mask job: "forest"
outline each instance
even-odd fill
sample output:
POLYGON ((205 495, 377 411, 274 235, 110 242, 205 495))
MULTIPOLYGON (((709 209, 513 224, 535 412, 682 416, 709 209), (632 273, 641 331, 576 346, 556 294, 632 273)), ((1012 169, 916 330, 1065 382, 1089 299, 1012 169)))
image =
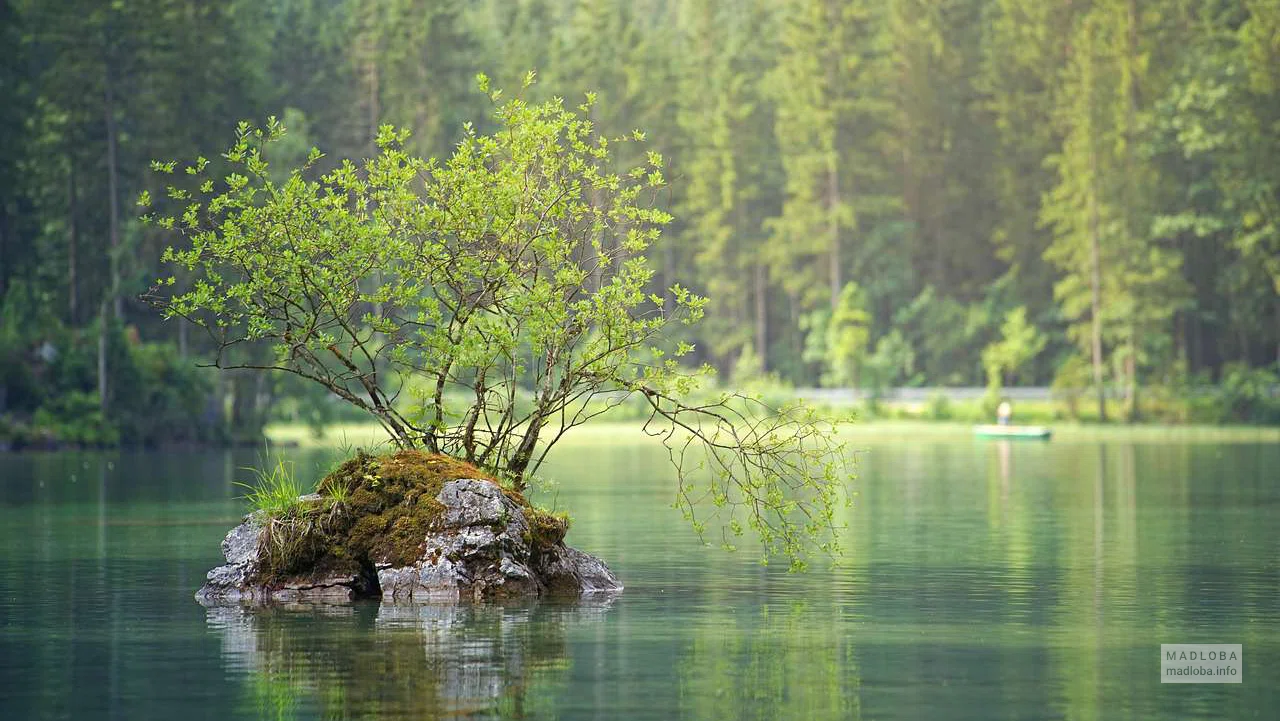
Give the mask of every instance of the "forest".
POLYGON ((593 98, 591 120, 602 135, 645 137, 645 145, 615 147, 620 164, 635 165, 628 152, 660 152, 668 185, 658 203, 675 217, 649 252, 657 294, 677 283, 709 298, 705 322, 686 340, 726 385, 881 389, 908 386, 1051 386, 1072 414, 1095 420, 1280 423, 1280 0, 243 0, 0 0, 0 354, 0 443, 20 445, 255 441, 271 419, 333 420, 341 410, 293 380, 249 373, 220 374, 198 367, 211 345, 184 324, 167 322, 142 297, 173 270, 160 262, 173 238, 140 221, 139 194, 161 190, 155 163, 223 157, 239 122, 276 118, 288 130, 271 159, 285 167, 302 163, 316 146, 323 167, 372 155, 384 124, 411 130, 408 148, 422 157, 447 157, 470 122, 488 131, 490 97, 476 90, 478 72, 529 100, 593 98))

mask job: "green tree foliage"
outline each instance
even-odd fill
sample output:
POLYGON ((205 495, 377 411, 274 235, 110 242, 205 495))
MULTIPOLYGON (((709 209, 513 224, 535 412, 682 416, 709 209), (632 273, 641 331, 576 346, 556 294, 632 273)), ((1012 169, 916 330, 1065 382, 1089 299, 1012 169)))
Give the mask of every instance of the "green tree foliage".
POLYGON ((347 46, 349 69, 360 87, 356 105, 364 119, 353 126, 353 145, 367 155, 377 153, 376 141, 380 126, 387 123, 415 129, 409 141, 412 152, 429 156, 444 152, 455 142, 464 121, 479 114, 480 105, 471 87, 479 40, 464 20, 465 3, 454 0, 366 0, 352 3, 347 20, 352 31, 347 46))
POLYGON ((1150 109, 1140 102, 1140 91, 1148 82, 1150 16, 1140 11, 1136 2, 1097 3, 1075 23, 1076 52, 1069 65, 1059 120, 1064 127, 1063 151, 1050 157, 1061 178, 1043 206, 1044 219, 1055 229, 1055 241, 1045 255, 1064 272, 1054 291, 1067 318, 1074 321, 1069 332, 1091 356, 1100 415, 1106 416, 1101 400, 1108 353, 1117 361, 1114 377, 1123 378, 1132 409, 1139 368, 1158 360, 1170 361, 1172 319, 1183 297, 1180 250, 1151 237, 1153 195, 1158 185, 1140 142, 1151 119, 1150 109))
POLYGON ((860 385, 860 365, 868 349, 870 334, 870 317, 865 308, 865 293, 854 283, 847 283, 842 291, 836 307, 828 313, 822 313, 814 323, 824 325, 823 340, 819 357, 824 366, 823 384, 834 387, 847 387, 860 385))
POLYGON ((988 387, 996 391, 1008 382, 1016 381, 1019 373, 1044 350, 1047 340, 1034 325, 1028 324, 1026 308, 1021 306, 1008 312, 1001 327, 1001 339, 987 346, 982 352, 982 360, 988 376, 988 387))
POLYGON ((156 302, 170 316, 190 321, 210 334, 218 368, 276 370, 310 380, 376 418, 396 445, 452 454, 502 473, 520 492, 559 438, 610 406, 641 397, 652 409, 645 429, 668 442, 680 481, 680 505, 702 532, 701 506, 711 506, 733 536, 750 527, 764 542, 766 558, 779 554, 798 567, 810 543, 831 550, 834 511, 843 495, 841 450, 830 428, 801 412, 775 412, 744 397, 687 404, 703 371, 686 372, 678 362, 693 346, 664 338, 667 327, 700 321, 706 300, 676 285, 670 311, 663 296, 644 292, 654 273, 644 255, 671 217, 651 201, 666 183, 660 154, 648 152, 642 165, 615 168, 611 148, 640 139, 602 136, 590 121, 592 98, 572 111, 557 100, 534 105, 491 91, 496 129, 491 135, 469 130, 448 160, 421 159, 406 150, 408 134, 384 126, 377 141, 381 152, 361 165, 348 161, 317 179, 307 177, 321 154, 317 150, 281 184, 274 181, 262 148, 278 141, 284 131, 274 119, 264 130, 242 125, 224 177, 214 179, 202 158, 183 168, 157 163, 160 172, 192 177, 196 191, 170 184, 164 210, 146 220, 185 239, 165 258, 194 277, 192 287, 172 293, 173 277, 157 287, 156 302), (270 344, 270 361, 240 351, 255 344, 270 344))
MULTIPOLYGON (((1091 0, 1085 3, 1032 0, 632 0, 254 0, 138 0, 129 2, 0 0, 0 294, 22 279, 31 316, 18 319, 13 377, 38 375, 44 317, 64 324, 68 354, 90 358, 91 384, 75 391, 97 396, 103 424, 124 426, 123 356, 111 350, 129 327, 142 343, 170 344, 178 357, 211 351, 210 340, 159 318, 136 299, 158 273, 166 235, 136 222, 129 199, 145 187, 153 159, 208 156, 211 174, 226 171, 222 139, 240 118, 281 117, 293 132, 267 150, 272 168, 292 168, 312 144, 323 149, 315 177, 338 169, 340 158, 373 159, 381 125, 409 128, 406 151, 413 157, 448 157, 474 118, 482 135, 494 129, 470 80, 481 70, 513 88, 532 69, 542 82, 517 94, 530 104, 597 91, 588 121, 619 133, 645 127, 652 140, 610 148, 623 165, 643 164, 648 149, 663 155, 668 179, 660 204, 675 216, 661 239, 643 251, 656 271, 644 288, 674 310, 673 284, 712 298, 703 324, 676 329, 693 365, 709 363, 729 379, 739 358, 759 358, 760 373, 799 387, 834 381, 823 357, 828 321, 848 282, 862 290, 868 335, 859 381, 976 385, 986 382, 982 349, 1000 341, 1002 324, 1014 308, 1045 338, 1045 350, 1018 372, 1019 383, 1084 383, 1100 412, 1106 395, 1124 398, 1123 416, 1138 417, 1144 386, 1160 395, 1223 382, 1230 368, 1275 369, 1280 359, 1280 4, 1275 0, 1091 0), (880 375, 866 365, 883 343, 912 367, 880 375)), ((324 418, 324 409, 292 387, 243 374, 208 381, 208 408, 228 410, 222 423, 254 432, 275 412, 324 418)), ((30 427, 36 407, 9 403, 15 422, 30 427)))
POLYGON ((1060 79, 1069 58, 1070 43, 1063 41, 1062 31, 1071 24, 1076 5, 1065 3, 1047 3, 1040 0, 1001 0, 987 5, 981 73, 975 83, 983 94, 983 109, 995 133, 993 144, 997 159, 990 169, 997 212, 990 234, 997 258, 1005 264, 1013 282, 1013 293, 1037 323, 1052 323, 1056 309, 1053 296, 1054 268, 1043 257, 1053 235, 1040 223, 1041 198, 1056 184, 1054 170, 1044 161, 1062 147, 1061 124, 1046 121, 1054 116, 1064 86, 1060 79))
POLYGON ((682 97, 687 99, 678 110, 677 123, 686 142, 679 150, 682 204, 678 207, 681 243, 692 250, 692 261, 710 297, 714 299, 707 322, 708 349, 716 360, 737 355, 744 347, 752 346, 752 356, 766 367, 769 356, 769 244, 763 223, 777 212, 781 175, 773 133, 773 105, 766 96, 763 80, 773 48, 761 39, 774 36, 774 19, 764 3, 751 2, 734 9, 715 2, 687 3, 679 76, 682 97))
POLYGON ((782 17, 781 44, 772 83, 777 105, 776 133, 785 176, 785 198, 779 215, 767 223, 773 232, 774 263, 781 268, 780 284, 807 310, 822 302, 834 309, 844 286, 845 246, 858 225, 855 199, 875 199, 862 188, 865 175, 873 166, 863 155, 867 145, 857 141, 857 133, 869 130, 868 119, 876 113, 875 67, 867 51, 874 21, 869 4, 858 2, 831 2, 827 0, 799 0, 786 5, 782 17))

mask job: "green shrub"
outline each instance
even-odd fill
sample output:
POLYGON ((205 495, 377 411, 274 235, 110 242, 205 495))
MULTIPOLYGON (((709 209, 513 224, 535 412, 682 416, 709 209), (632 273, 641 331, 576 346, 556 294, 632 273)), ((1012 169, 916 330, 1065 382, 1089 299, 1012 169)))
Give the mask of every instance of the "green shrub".
POLYGON ((209 372, 194 366, 190 359, 182 358, 171 343, 136 343, 128 346, 119 359, 113 378, 113 389, 110 418, 117 426, 124 443, 149 445, 166 442, 219 441, 221 431, 216 418, 210 418, 206 411, 213 389, 209 372))
POLYGON ((1221 386, 1221 400, 1222 408, 1228 420, 1239 422, 1263 424, 1280 424, 1280 398, 1273 394, 1280 385, 1280 379, 1275 372, 1264 368, 1250 368, 1241 364, 1232 364, 1224 368, 1221 386))
POLYGON ((953 411, 951 402, 947 395, 943 393, 934 393, 929 397, 926 409, 926 413, 927 417, 933 420, 950 420, 953 416, 953 411))
POLYGON ((88 446, 107 446, 117 444, 120 440, 118 430, 105 421, 97 395, 89 392, 75 391, 53 397, 34 414, 33 425, 38 429, 47 430, 57 441, 88 446))
POLYGON ((0 334, 0 411, 11 410, 29 412, 41 404, 45 395, 44 389, 35 377, 18 340, 6 334, 0 334))
POLYGON ((1054 398, 1063 404, 1066 415, 1073 420, 1081 419, 1081 403, 1092 386, 1091 366, 1088 361, 1078 354, 1071 354, 1059 365, 1051 385, 1051 393, 1054 398))

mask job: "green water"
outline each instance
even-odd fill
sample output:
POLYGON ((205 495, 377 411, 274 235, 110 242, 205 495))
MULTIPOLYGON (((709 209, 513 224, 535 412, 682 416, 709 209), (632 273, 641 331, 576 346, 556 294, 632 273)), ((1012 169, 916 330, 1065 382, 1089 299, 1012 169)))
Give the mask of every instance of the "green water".
MULTIPOLYGON (((620 430, 559 451, 550 470, 560 485, 544 497, 575 513, 570 543, 606 558, 628 587, 612 602, 414 609, 363 604, 312 612, 205 610, 191 599, 206 570, 219 560, 218 541, 240 512, 237 486, 253 453, 133 453, 0 456, 0 719, 141 719, 548 718, 581 719, 1280 719, 1280 445, 1217 442, 1027 443, 950 439, 864 439, 855 507, 848 511, 845 565, 796 576, 758 565, 751 556, 698 547, 675 510, 663 454, 620 430), (1242 643, 1245 682, 1231 685, 1160 685, 1157 652, 1161 642, 1242 643)), ((321 450, 293 452, 300 474, 313 474, 334 458, 321 450)))

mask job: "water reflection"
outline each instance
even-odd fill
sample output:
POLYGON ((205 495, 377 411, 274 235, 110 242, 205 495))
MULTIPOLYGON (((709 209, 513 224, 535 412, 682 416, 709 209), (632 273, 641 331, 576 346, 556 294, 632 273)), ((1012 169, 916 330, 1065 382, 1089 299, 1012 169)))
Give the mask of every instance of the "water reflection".
POLYGON ((572 627, 598 624, 606 617, 611 600, 567 605, 538 604, 515 606, 398 606, 370 604, 343 606, 258 609, 235 607, 212 608, 207 611, 206 625, 221 638, 224 667, 247 680, 246 712, 258 718, 392 719, 479 718, 523 717, 533 708, 549 705, 551 692, 562 683, 571 663, 566 634, 572 627))
MULTIPOLYGON (((192 600, 227 528, 244 510, 233 482, 255 454, 61 454, 0 456, 0 719, 170 720, 403 718, 716 719, 948 719, 1270 719, 1280 661, 1280 534, 1278 530, 1280 445, 1187 443, 987 443, 965 437, 951 441, 870 443, 862 456, 855 503, 844 511, 843 566, 796 575, 758 564, 751 553, 729 554, 698 548, 687 524, 669 508, 671 487, 662 450, 610 442, 573 448, 548 471, 564 483, 544 501, 575 512, 571 543, 607 558, 629 586, 608 608, 545 606, 380 609, 376 604, 303 611, 206 610, 192 600), (1162 686, 1156 676, 1160 642, 1244 644, 1244 684, 1162 686)), ((317 474, 330 457, 298 451, 291 459, 317 474)))
POLYGON ((757 613, 738 614, 731 605, 708 609, 687 631, 688 642, 677 664, 681 718, 710 720, 773 719, 838 719, 850 721, 861 720, 861 672, 856 651, 856 631, 844 625, 840 605, 797 600, 763 604, 757 613))

